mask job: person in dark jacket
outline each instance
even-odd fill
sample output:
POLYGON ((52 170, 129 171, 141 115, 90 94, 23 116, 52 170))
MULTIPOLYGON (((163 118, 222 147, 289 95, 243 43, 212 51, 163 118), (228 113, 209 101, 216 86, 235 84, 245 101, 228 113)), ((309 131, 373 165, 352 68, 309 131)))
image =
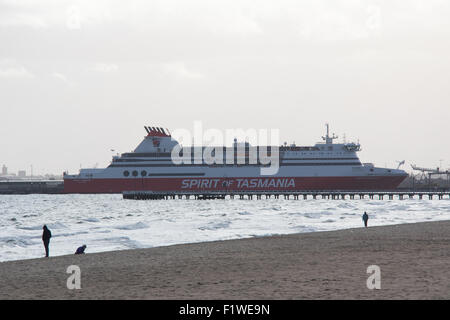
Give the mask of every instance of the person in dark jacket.
POLYGON ((362 217, 362 218, 364 222, 364 226, 367 227, 368 220, 369 218, 367 213, 365 211, 362 217))
POLYGON ((52 236, 50 231, 45 224, 43 227, 43 232, 42 239, 44 244, 46 255, 45 257, 49 257, 49 244, 51 236, 52 236))
POLYGON ((75 253, 76 254, 82 254, 86 253, 84 252, 87 246, 85 245, 82 246, 78 248, 77 249, 75 253))

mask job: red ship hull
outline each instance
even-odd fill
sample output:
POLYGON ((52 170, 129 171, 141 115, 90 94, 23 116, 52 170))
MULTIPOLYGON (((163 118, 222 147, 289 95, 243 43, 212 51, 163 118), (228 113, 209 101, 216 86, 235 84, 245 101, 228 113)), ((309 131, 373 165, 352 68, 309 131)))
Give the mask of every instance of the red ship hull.
POLYGON ((332 190, 391 190, 397 188, 400 183, 406 178, 406 175, 396 175, 392 176, 364 176, 342 177, 288 177, 266 178, 261 177, 224 178, 131 178, 127 179, 123 178, 119 179, 64 179, 64 193, 121 193, 124 191, 189 192, 212 191, 251 191, 255 192, 276 191, 332 190))

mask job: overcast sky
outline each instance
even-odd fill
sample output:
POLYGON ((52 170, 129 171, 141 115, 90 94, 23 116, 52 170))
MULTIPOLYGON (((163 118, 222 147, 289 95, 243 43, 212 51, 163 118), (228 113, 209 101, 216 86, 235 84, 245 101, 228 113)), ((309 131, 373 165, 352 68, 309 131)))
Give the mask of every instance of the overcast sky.
POLYGON ((397 159, 429 167, 450 167, 449 129, 450 105, 450 2, 445 0, 386 0, 320 1, 276 0, 232 1, 194 0, 98 1, 0 0, 0 165, 7 165, 11 173, 23 168, 29 173, 31 164, 35 174, 71 172, 76 173, 80 167, 107 166, 112 156, 111 148, 125 153, 135 148, 145 135, 144 125, 192 129, 194 121, 201 120, 205 129, 254 128, 279 128, 281 142, 311 145, 319 141, 328 121, 332 132, 362 143, 361 161, 396 167, 397 159))

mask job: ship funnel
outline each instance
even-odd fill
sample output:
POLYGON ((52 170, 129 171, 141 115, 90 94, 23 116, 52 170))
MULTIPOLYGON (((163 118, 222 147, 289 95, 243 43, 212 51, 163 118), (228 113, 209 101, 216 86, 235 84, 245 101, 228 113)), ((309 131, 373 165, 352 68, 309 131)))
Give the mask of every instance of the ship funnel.
POLYGON ((161 127, 156 127, 144 126, 145 129, 148 135, 151 136, 170 137, 170 133, 168 129, 165 129, 161 127))

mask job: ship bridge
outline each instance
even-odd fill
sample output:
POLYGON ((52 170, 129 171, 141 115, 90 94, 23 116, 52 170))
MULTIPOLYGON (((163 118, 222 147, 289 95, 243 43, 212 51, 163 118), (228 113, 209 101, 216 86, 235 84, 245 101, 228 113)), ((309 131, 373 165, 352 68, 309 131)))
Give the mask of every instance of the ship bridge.
POLYGON ((329 125, 327 122, 326 127, 326 135, 321 137, 325 141, 323 142, 316 143, 315 146, 317 148, 321 151, 333 151, 356 152, 361 150, 360 144, 351 142, 352 143, 333 143, 333 139, 334 140, 338 138, 334 133, 330 137, 329 130, 329 125))

